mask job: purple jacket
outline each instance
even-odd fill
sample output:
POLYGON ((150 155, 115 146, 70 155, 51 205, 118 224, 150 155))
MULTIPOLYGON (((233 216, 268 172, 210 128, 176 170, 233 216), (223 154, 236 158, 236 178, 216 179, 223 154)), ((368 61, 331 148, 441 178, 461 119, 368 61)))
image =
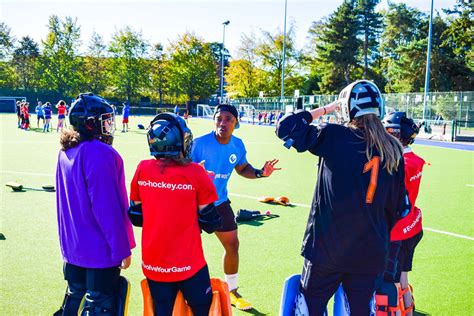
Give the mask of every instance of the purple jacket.
POLYGON ((127 215, 128 199, 125 183, 123 160, 114 148, 97 140, 81 142, 77 147, 59 152, 56 176, 56 194, 59 237, 62 254, 64 261, 71 264, 87 268, 106 268, 120 265, 121 260, 131 255, 131 249, 135 247, 135 242, 132 227, 127 215))

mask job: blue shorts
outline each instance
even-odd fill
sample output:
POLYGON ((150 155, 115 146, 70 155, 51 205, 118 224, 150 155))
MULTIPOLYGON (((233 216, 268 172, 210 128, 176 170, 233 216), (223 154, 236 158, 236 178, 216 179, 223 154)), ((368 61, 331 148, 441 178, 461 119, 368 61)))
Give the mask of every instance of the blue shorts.
POLYGON ((58 115, 58 119, 65 119, 65 115, 58 115))

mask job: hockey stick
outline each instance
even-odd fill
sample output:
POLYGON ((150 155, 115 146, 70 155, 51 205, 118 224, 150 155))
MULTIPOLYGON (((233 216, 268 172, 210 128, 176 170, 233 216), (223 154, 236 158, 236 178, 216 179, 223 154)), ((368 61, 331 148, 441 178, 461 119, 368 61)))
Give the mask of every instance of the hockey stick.
POLYGON ((11 188, 13 191, 18 192, 22 192, 27 190, 34 191, 38 191, 55 192, 55 188, 54 185, 50 185, 44 184, 42 185, 41 189, 37 188, 24 187, 22 184, 14 182, 9 182, 5 184, 6 186, 11 188))

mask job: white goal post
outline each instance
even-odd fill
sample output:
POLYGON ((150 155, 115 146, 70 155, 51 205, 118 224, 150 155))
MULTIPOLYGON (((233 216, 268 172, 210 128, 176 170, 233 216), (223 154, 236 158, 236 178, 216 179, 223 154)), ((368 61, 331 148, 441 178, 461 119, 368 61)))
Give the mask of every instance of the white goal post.
POLYGON ((212 118, 214 113, 215 107, 216 106, 210 106, 206 104, 197 104, 197 113, 196 111, 197 117, 208 118, 212 118))

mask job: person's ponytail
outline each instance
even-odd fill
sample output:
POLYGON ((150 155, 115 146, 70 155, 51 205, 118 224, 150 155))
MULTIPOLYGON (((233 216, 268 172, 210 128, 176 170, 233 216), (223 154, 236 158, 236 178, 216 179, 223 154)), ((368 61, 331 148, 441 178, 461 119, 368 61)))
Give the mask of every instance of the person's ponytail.
POLYGON ((398 139, 397 139, 388 133, 383 126, 379 118, 373 114, 367 114, 353 119, 349 125, 350 128, 362 130, 366 144, 366 155, 368 160, 372 159, 372 151, 374 147, 380 155, 380 158, 384 168, 391 174, 398 170, 399 162, 403 154, 403 149, 401 144, 398 139))

